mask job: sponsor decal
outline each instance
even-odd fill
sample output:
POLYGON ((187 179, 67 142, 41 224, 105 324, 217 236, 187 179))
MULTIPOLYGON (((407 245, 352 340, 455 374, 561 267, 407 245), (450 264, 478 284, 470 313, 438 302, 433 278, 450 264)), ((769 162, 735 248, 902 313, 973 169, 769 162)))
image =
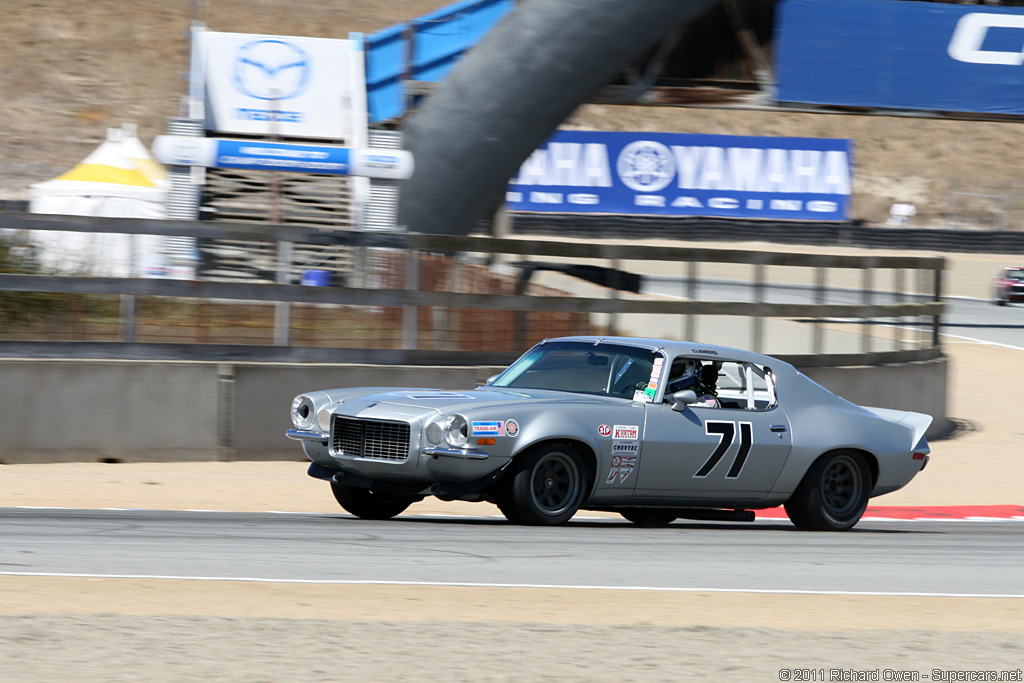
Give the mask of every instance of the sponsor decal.
POLYGON ((507 436, 512 437, 517 436, 519 429, 518 423, 515 420, 511 419, 505 421, 505 432, 507 436))
POLYGON ((650 379, 651 383, 656 383, 658 379, 661 375, 663 367, 663 358, 660 357, 656 358, 653 366, 651 375, 650 379))
POLYGON ((644 403, 651 402, 652 398, 651 396, 647 396, 646 390, 635 390, 632 401, 644 403))
POLYGON ((624 456, 613 456, 610 469, 605 482, 608 485, 625 482, 632 473, 636 466, 637 460, 635 456, 628 457, 624 456))
POLYGON ((473 421, 471 424, 471 436, 505 436, 506 433, 505 422, 501 421, 473 421))
MULTIPOLYGON (((613 441, 611 453, 616 456, 623 455, 629 456, 638 454, 639 450, 639 441, 613 441)), ((613 456, 613 467, 615 463, 615 459, 613 456)))
POLYGON ((598 432, 600 436, 605 437, 611 436, 612 432, 612 426, 605 424, 603 424, 598 427, 598 432))
POLYGON ((616 440, 638 440, 639 436, 639 429, 638 425, 615 425, 613 429, 613 438, 616 440))

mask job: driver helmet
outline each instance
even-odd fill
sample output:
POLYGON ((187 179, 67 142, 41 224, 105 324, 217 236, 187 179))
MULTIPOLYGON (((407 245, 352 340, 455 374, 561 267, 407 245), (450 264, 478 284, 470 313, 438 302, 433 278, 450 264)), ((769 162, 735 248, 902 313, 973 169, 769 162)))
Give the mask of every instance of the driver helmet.
POLYGON ((668 387, 669 392, 673 393, 687 389, 696 389, 696 385, 701 372, 702 365, 698 360, 692 359, 687 359, 674 362, 672 369, 673 373, 669 380, 668 387))

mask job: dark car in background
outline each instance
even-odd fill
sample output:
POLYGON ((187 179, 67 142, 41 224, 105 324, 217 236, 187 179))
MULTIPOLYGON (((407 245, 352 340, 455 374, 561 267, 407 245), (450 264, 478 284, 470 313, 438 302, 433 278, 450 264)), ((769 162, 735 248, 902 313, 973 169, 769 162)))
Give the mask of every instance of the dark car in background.
POLYGON ((1008 303, 1024 302, 1024 267, 1006 267, 1002 273, 993 279, 993 299, 996 304, 1002 306, 1008 303))

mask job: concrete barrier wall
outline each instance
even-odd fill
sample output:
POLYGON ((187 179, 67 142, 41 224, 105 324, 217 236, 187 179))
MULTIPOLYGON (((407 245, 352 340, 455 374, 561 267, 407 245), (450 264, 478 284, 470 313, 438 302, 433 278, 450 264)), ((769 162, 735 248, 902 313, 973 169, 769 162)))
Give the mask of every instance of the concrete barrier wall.
MULTIPOLYGON (((478 386, 502 368, 489 366, 449 367, 133 361, 33 360, 0 360, 0 464, 95 461, 259 460, 304 459, 299 445, 283 437, 290 424, 288 409, 293 396, 304 391, 345 386, 399 386, 456 389, 478 386)), ((806 374, 836 393, 860 404, 925 412, 934 416, 933 436, 946 428, 946 359, 888 365, 807 369, 806 374)))
POLYGON ((926 436, 932 438, 948 435, 953 426, 947 415, 947 396, 948 358, 941 357, 932 360, 873 366, 818 367, 803 369, 804 374, 835 393, 861 406, 888 408, 923 413, 934 417, 926 436))

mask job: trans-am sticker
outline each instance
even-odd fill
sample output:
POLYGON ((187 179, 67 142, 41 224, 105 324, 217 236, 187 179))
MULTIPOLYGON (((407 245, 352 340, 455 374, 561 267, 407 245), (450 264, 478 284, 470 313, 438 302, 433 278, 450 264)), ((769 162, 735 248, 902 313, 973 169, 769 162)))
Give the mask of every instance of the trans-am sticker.
MULTIPOLYGON (((502 421, 473 421, 471 424, 471 436, 506 436, 506 423, 502 421)), ((519 430, 517 425, 516 431, 519 430)))
POLYGON ((613 439, 618 440, 638 440, 639 436, 639 429, 638 425, 615 425, 613 429, 613 439))
POLYGON ((598 434, 603 437, 607 437, 611 436, 612 432, 612 426, 605 424, 603 424, 598 427, 598 434))
POLYGON ((515 420, 511 419, 505 421, 505 431, 506 435, 510 437, 514 437, 518 434, 519 428, 518 424, 515 420))

